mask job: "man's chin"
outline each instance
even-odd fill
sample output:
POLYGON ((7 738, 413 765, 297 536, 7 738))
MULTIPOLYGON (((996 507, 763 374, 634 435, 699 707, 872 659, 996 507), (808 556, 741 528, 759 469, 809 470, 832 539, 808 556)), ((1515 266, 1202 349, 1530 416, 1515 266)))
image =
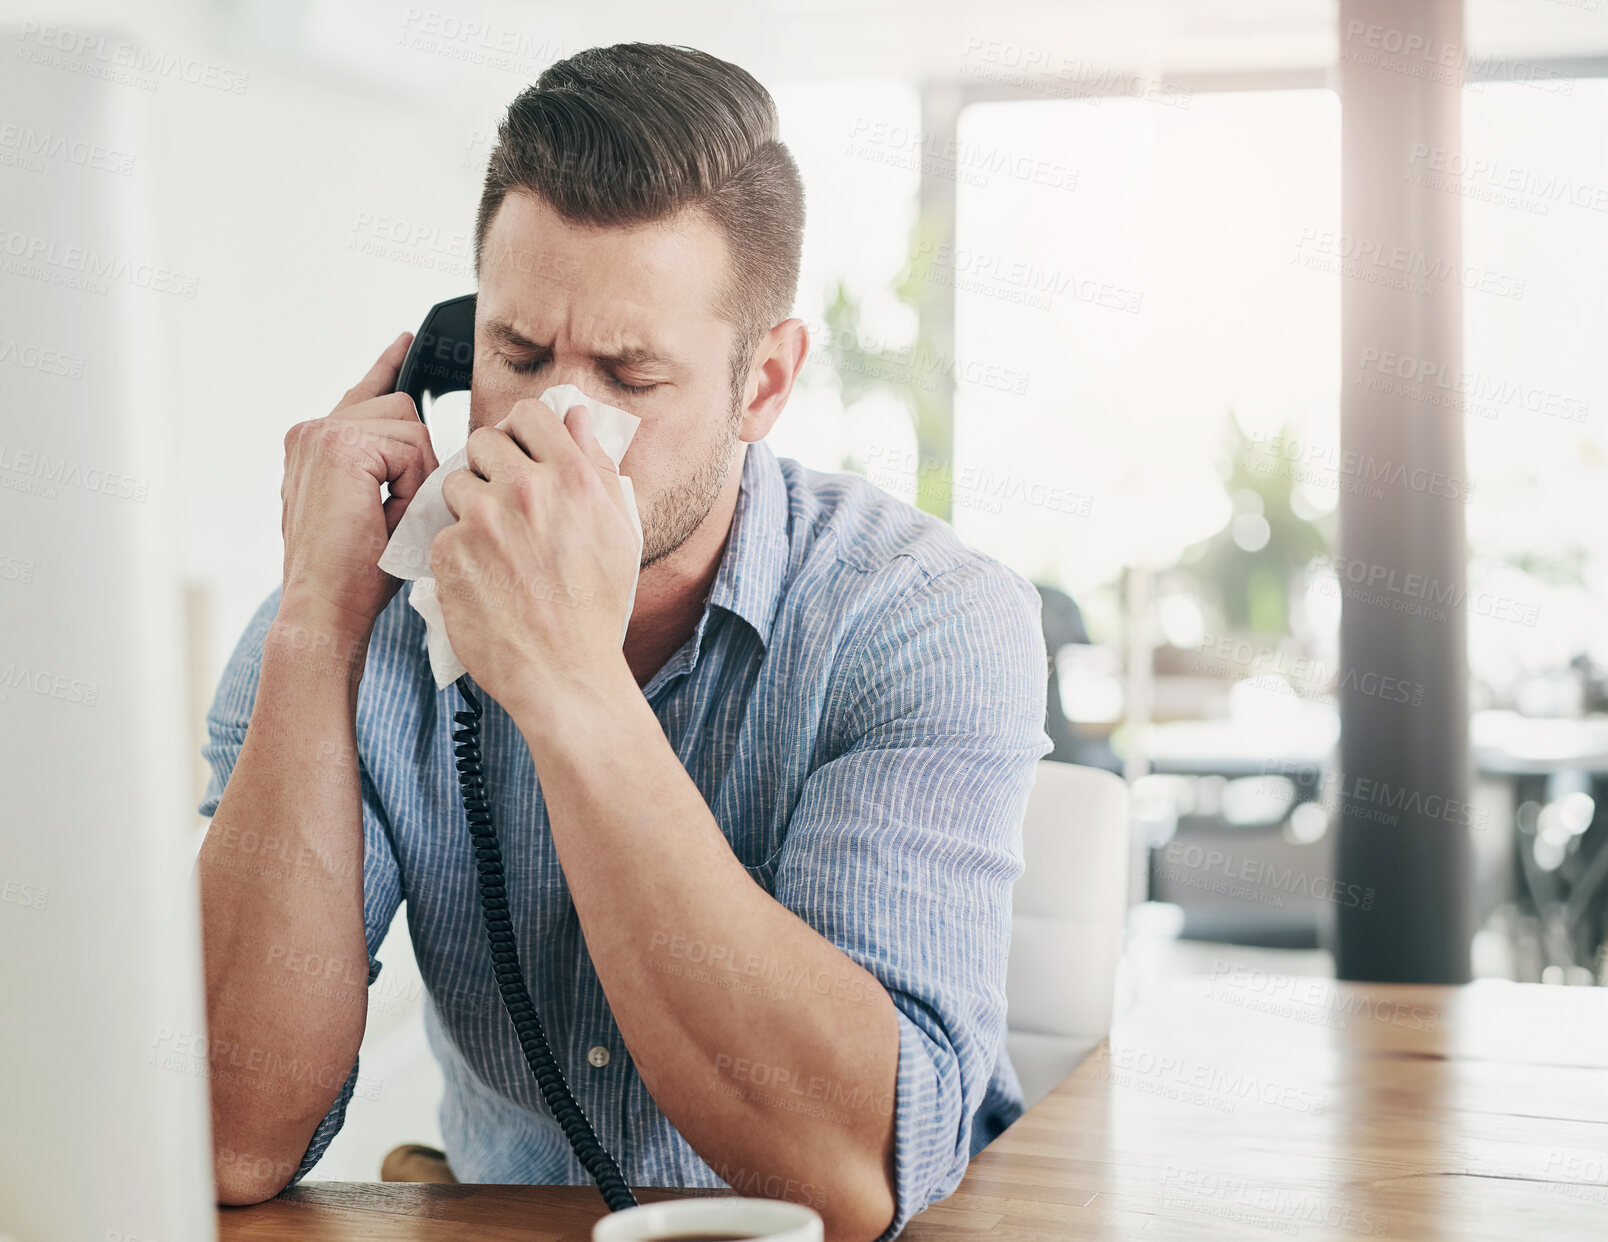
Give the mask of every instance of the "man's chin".
POLYGON ((676 521, 668 531, 661 525, 654 529, 644 528, 644 550, 639 569, 646 571, 655 566, 659 566, 676 555, 708 521, 718 499, 718 495, 695 517, 684 511, 676 515, 676 521))
POLYGON ((643 557, 640 563, 640 570, 644 572, 663 563, 683 547, 693 532, 689 531, 678 539, 671 543, 650 548, 645 540, 643 557))

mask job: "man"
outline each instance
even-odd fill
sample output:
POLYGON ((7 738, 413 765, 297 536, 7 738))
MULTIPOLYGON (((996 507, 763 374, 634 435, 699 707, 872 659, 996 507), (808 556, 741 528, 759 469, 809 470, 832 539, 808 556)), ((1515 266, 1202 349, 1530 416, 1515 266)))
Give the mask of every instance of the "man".
MULTIPOLYGON (((455 521, 430 548, 449 637, 487 706, 481 735, 521 963, 557 1058, 599 1137, 633 1185, 722 1186, 810 1202, 835 1240, 885 1238, 958 1181, 970 1156, 1020 1114, 1020 1091, 1003 1049, 1005 958, 1022 811, 1044 739, 1045 686, 1036 594, 1021 578, 959 544, 948 527, 852 477, 809 472, 763 445, 806 359, 807 333, 791 314, 803 226, 802 189, 767 92, 739 68, 689 49, 627 45, 586 51, 552 67, 511 106, 491 159, 477 224, 478 297, 469 457, 443 489, 455 521), (640 560, 615 469, 579 413, 565 425, 534 397, 564 382, 642 419, 620 471, 633 479, 644 531, 640 560), (640 579, 623 648, 627 593, 639 563, 640 579)), ((426 1030, 446 1078, 442 1125, 450 1168, 463 1181, 576 1183, 588 1180, 534 1085, 494 987, 450 741, 457 691, 434 689, 422 622, 374 561, 435 459, 409 397, 390 393, 409 339, 403 334, 329 416, 294 426, 286 438, 283 577, 229 662, 209 718, 212 824, 200 858, 218 1189, 225 1203, 264 1200, 308 1172, 339 1127, 354 1090, 375 954, 402 899, 429 999, 426 1030)))

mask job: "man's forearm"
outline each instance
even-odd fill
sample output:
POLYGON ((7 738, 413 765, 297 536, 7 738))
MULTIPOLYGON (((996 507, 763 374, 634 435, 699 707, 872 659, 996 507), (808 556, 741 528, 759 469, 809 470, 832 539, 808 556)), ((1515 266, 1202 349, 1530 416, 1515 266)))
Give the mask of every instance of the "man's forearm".
POLYGON ((275 1193, 287 1182, 355 1062, 366 1019, 368 967, 363 911, 363 835, 360 781, 355 739, 355 703, 368 637, 345 637, 331 622, 283 605, 266 639, 256 700, 247 734, 199 856, 214 1148, 220 1201, 253 1202, 275 1193))
POLYGON ((792 1197, 815 1201, 834 1240, 868 1242, 889 1225, 894 1209, 892 1157, 899 1035, 895 1006, 876 979, 754 883, 732 850, 622 662, 618 677, 573 696, 510 709, 525 735, 539 773, 556 846, 594 964, 636 1068, 659 1107, 706 1162, 727 1181, 814 1187, 792 1197))

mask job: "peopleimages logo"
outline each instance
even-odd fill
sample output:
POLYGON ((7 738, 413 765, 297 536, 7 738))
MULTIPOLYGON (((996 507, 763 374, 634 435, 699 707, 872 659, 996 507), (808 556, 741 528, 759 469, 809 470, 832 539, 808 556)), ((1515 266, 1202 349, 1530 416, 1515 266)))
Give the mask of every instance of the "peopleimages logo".
POLYGON ((1158 1054, 1132 1045, 1108 1047, 1106 1081, 1143 1090, 1147 1079, 1165 1089, 1154 1093, 1172 1096, 1226 1112, 1234 1112, 1236 1103, 1253 1101, 1272 1107, 1319 1116, 1325 1113, 1328 1100, 1327 1092, 1281 1082, 1252 1072, 1196 1061, 1191 1058, 1167 1053, 1158 1054))
POLYGON ((446 231, 435 225, 407 220, 384 213, 359 210, 355 215, 352 233, 346 246, 349 250, 371 257, 381 258, 461 277, 472 277, 474 273, 473 240, 470 234, 459 231, 446 231))
POLYGON ((0 704, 8 701, 13 691, 21 691, 39 696, 91 707, 98 703, 100 684, 37 668, 12 662, 0 668, 0 704))
MULTIPOLYGON (((1370 347, 1364 347, 1355 384, 1373 391, 1448 408, 1461 408, 1475 416, 1488 419, 1497 417, 1503 407, 1529 414, 1538 414, 1570 422, 1585 422, 1591 403, 1567 395, 1512 381, 1498 379, 1469 370, 1455 371, 1438 362, 1370 347)), ((1472 493, 1472 484, 1466 484, 1465 492, 1472 493)))
POLYGON ((839 371, 848 371, 920 391, 937 391, 940 380, 970 385, 1023 396, 1029 391, 1032 374, 982 359, 965 357, 935 348, 919 340, 902 344, 851 326, 834 327, 821 321, 806 323, 813 343, 831 348, 811 353, 818 364, 839 371))
POLYGON ((846 1122, 850 1112, 869 1109, 882 1117, 892 1117, 894 1109, 894 1092, 877 1093, 864 1086, 851 1086, 841 1081, 724 1053, 717 1053, 713 1067, 716 1075, 749 1085, 753 1090, 727 1090, 720 1092, 813 1115, 846 1122), (802 1100, 819 1107, 794 1108, 802 1100))
POLYGON ((1380 484, 1468 504, 1473 499, 1475 483, 1460 477, 1354 451, 1341 452, 1337 447, 1281 434, 1269 437, 1266 432, 1256 431, 1249 435, 1253 447, 1246 451, 1244 465, 1252 472, 1329 486, 1379 499, 1384 495, 1380 484))
MULTIPOLYGON (((1304 688, 1313 697, 1328 697, 1327 688, 1334 685, 1339 691, 1352 691, 1372 697, 1419 706, 1426 700, 1427 685, 1352 667, 1342 671, 1314 657, 1303 656, 1282 647, 1261 646, 1241 636, 1217 636, 1204 633, 1199 649, 1189 652, 1185 662, 1188 671, 1214 677, 1237 677, 1243 684, 1276 691, 1282 685, 1304 688)), ((1295 693, 1309 697, 1298 688, 1295 693)))
POLYGON ((925 239, 917 244, 911 257, 910 272, 915 279, 954 287, 961 292, 973 292, 1025 303, 1040 309, 1049 309, 1056 299, 1070 296, 1075 301, 1135 314, 1142 308, 1144 292, 1097 280, 1025 260, 1016 260, 1000 254, 925 239))
POLYGON ((1333 573, 1345 599, 1384 606, 1402 605, 1396 611, 1419 613, 1436 620, 1445 620, 1448 610, 1467 609, 1471 614, 1533 627, 1538 623, 1539 605, 1488 592, 1470 593, 1465 585, 1444 583, 1432 576, 1344 557, 1319 555, 1308 563, 1308 575, 1325 568, 1333 573))
POLYGON ((1224 1219, 1260 1230, 1298 1235, 1302 1226, 1311 1224, 1367 1235, 1388 1234, 1389 1218, 1342 1200, 1325 1198, 1313 1192, 1284 1187, 1258 1186, 1216 1172, 1169 1164, 1165 1169, 1163 1206, 1224 1219))
POLYGON ((125 176, 132 173, 136 156, 103 145, 18 123, 0 124, 0 150, 6 154, 0 163, 25 168, 30 171, 41 171, 46 159, 125 176))
POLYGON ((163 80, 177 81, 233 94, 244 94, 250 74, 173 52, 161 52, 97 32, 83 32, 60 26, 27 21, 18 30, 18 40, 22 45, 15 54, 15 58, 151 91, 163 80))
POLYGON ((874 445, 866 463, 867 477, 880 486, 895 488, 900 480, 919 474, 918 487, 930 495, 938 495, 948 488, 956 503, 994 513, 1002 512, 1004 502, 1074 517, 1088 517, 1092 511, 1093 497, 1010 473, 998 474, 984 467, 969 466, 956 473, 950 460, 890 446, 874 445))
POLYGON ((1300 1010, 1321 1013, 1340 1020, 1331 1029, 1345 1029, 1350 1018, 1360 1016, 1372 1021, 1432 1033, 1440 1028, 1440 1010, 1408 1004, 1327 979, 1280 975, 1217 958, 1209 974, 1210 981, 1219 988, 1219 999, 1238 998, 1228 1002, 1281 1016, 1296 1016, 1300 1010))
POLYGON ((1420 179, 1419 184, 1431 184, 1436 188, 1457 188, 1463 195, 1501 204, 1522 204, 1539 214, 1547 214, 1551 205, 1561 203, 1599 212, 1608 211, 1608 187, 1573 181, 1566 176, 1486 158, 1471 158, 1458 151, 1416 142, 1409 157, 1410 172, 1434 174, 1445 181, 1420 179))
POLYGON ((113 283, 193 299, 198 295, 199 279, 156 264, 131 260, 123 256, 103 253, 91 247, 59 243, 53 239, 19 232, 0 224, 0 271, 104 295, 113 283))
MULTIPOLYGON (((1167 864, 1201 876, 1218 876, 1229 882, 1240 882, 1265 892, 1284 893, 1364 910, 1372 910, 1375 897, 1374 888, 1353 884, 1343 884, 1322 875, 1308 875, 1293 867, 1283 867, 1248 857, 1237 857, 1233 852, 1174 840, 1167 847, 1163 856, 1167 864)), ((1191 883, 1175 872, 1164 877, 1180 883, 1191 883)), ((1272 904, 1282 907, 1283 901, 1278 902, 1272 904)))
POLYGON ((414 51, 425 52, 478 67, 516 73, 533 79, 544 68, 570 53, 564 44, 537 37, 523 28, 493 26, 481 21, 462 19, 455 14, 437 9, 408 7, 395 45, 414 51))
POLYGON ((1328 273, 1339 272, 1348 277, 1424 295, 1433 292, 1436 287, 1454 287, 1522 301, 1528 281, 1471 264, 1462 264, 1418 250, 1309 226, 1303 228, 1296 242, 1295 262, 1328 273))
POLYGON ((1306 765, 1285 760, 1267 760, 1262 767, 1265 774, 1282 776, 1313 792, 1318 806, 1332 814, 1343 814, 1352 819, 1370 819, 1394 825, 1403 814, 1415 819, 1439 820, 1454 826, 1483 829, 1490 819, 1489 808, 1460 799, 1396 785, 1384 780, 1344 774, 1329 768, 1319 775, 1306 765))
POLYGON ((1346 24, 1341 58, 1423 80, 1477 90, 1484 84, 1468 78, 1486 78, 1533 86, 1546 91, 1567 96, 1574 94, 1574 80, 1557 67, 1528 61, 1471 55, 1464 45, 1430 38, 1425 35, 1353 19, 1346 24))
POLYGON ((20 343, 13 338, 0 338, 0 362, 43 373, 73 379, 82 379, 85 369, 84 358, 26 343, 20 343))
POLYGON ((772 986, 781 994, 800 991, 858 1003, 874 1003, 881 992, 866 988, 864 979, 836 975, 827 971, 819 971, 747 950, 685 937, 662 930, 655 930, 650 938, 649 953, 665 955, 704 969, 713 976, 725 974, 746 976, 772 986))
POLYGON ((1178 108, 1189 108, 1192 97, 1191 90, 1140 75, 1080 60, 1043 47, 1020 45, 1003 40, 972 35, 967 38, 961 59, 961 74, 1017 86, 1052 97, 1076 99, 1098 105, 1101 96, 1121 96, 1178 108))
POLYGON ((918 126, 908 126, 862 115, 855 119, 846 153, 857 154, 857 146, 881 148, 907 155, 924 157, 937 166, 947 166, 980 178, 966 183, 986 187, 990 175, 999 175, 1058 190, 1076 191, 1079 172, 1060 162, 1045 159, 1035 154, 954 138, 946 141, 918 126))

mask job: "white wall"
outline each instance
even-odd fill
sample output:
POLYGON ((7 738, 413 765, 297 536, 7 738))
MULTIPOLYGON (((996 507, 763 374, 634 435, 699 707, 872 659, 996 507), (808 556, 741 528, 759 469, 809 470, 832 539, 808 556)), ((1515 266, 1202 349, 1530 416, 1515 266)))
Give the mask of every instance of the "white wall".
POLYGON ((278 580, 281 550, 279 522, 284 433, 295 422, 324 415, 400 331, 415 329, 432 302, 474 289, 467 249, 480 168, 463 167, 464 136, 406 101, 379 101, 256 70, 244 97, 204 98, 192 93, 166 101, 159 180, 164 249, 175 267, 200 277, 197 299, 173 306, 173 375, 186 520, 185 566, 190 574, 217 589, 215 657, 225 657, 250 613, 278 580), (353 248, 376 239, 383 220, 410 236, 423 229, 424 241, 390 247, 391 257, 376 257, 353 248))

